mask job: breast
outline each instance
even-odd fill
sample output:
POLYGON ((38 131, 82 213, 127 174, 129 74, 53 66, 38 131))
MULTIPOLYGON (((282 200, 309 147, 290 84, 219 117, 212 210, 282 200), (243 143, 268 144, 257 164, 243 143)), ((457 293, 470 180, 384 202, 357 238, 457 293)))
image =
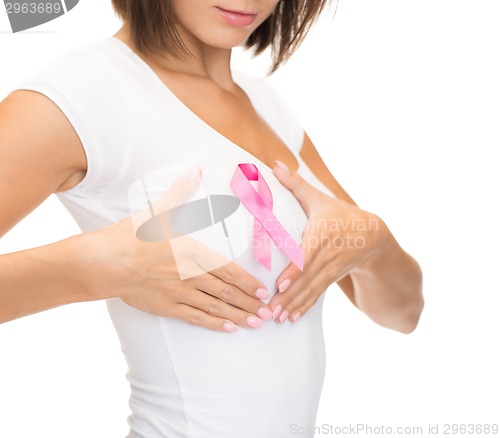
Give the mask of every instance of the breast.
MULTIPOLYGON (((260 329, 239 328, 235 333, 224 333, 198 327, 176 319, 153 316, 130 307, 118 299, 108 300, 108 309, 118 334, 130 369, 127 375, 132 387, 131 404, 133 413, 129 422, 145 429, 153 422, 163 435, 148 431, 148 437, 161 436, 184 437, 188 434, 208 438, 233 437, 238 430, 238 438, 252 437, 271 438, 288 436, 292 424, 314 425, 324 374, 324 344, 322 326, 322 297, 296 324, 266 321, 260 329)), ((237 150, 224 149, 221 154, 199 152, 189 159, 160 167, 145 177, 150 198, 155 200, 194 162, 201 164, 203 182, 188 203, 210 196, 235 196, 229 184, 239 162, 254 162, 267 183, 273 196, 273 213, 299 245, 307 216, 293 194, 280 183, 268 167, 237 150)), ((220 244, 219 250, 260 280, 274 293, 276 279, 290 261, 281 249, 272 242, 270 272, 255 259, 251 245, 254 218, 241 202, 223 214, 229 238, 229 245, 220 221, 201 229, 194 230, 191 236, 220 244)), ((133 208, 140 208, 140 188, 138 184, 130 190, 133 208)))

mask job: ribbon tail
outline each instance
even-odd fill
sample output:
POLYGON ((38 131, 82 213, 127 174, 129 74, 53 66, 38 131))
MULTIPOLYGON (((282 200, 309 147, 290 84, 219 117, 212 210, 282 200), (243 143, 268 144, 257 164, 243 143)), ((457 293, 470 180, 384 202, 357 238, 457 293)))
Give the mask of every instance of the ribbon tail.
POLYGON ((255 211, 255 215, 263 225, 275 243, 300 270, 303 271, 304 250, 294 240, 270 210, 263 210, 259 211, 255 211))
POLYGON ((267 232, 257 219, 258 218, 254 218, 254 236, 253 240, 254 244, 254 255, 257 260, 269 271, 271 271, 271 239, 267 232))

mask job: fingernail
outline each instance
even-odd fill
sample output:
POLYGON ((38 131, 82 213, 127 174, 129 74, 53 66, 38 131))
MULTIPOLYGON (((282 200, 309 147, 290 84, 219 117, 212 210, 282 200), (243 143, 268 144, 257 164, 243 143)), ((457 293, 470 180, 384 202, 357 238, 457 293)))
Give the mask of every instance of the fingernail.
POLYGON ((232 332, 236 331, 238 327, 232 322, 224 322, 223 327, 224 330, 228 332, 232 332))
POLYGON ((295 312, 295 313, 292 317, 292 321, 293 323, 297 322, 300 317, 301 317, 301 313, 299 312, 295 312))
POLYGON ((283 312, 279 318, 280 322, 282 323, 288 318, 289 312, 285 310, 284 312, 283 310, 283 312))
POLYGON ((258 328, 262 326, 263 322, 263 320, 255 316, 248 316, 246 320, 248 326, 252 327, 253 328, 258 328))
POLYGON ((289 168, 282 162, 278 160, 275 160, 275 162, 279 167, 283 169, 288 173, 290 173, 289 168))
POLYGON ((269 309, 265 307, 262 307, 258 309, 257 314, 261 319, 266 320, 271 320, 273 316, 272 312, 269 309))
POLYGON ((196 180, 200 173, 200 168, 199 164, 195 163, 186 171, 185 175, 190 179, 193 181, 195 181, 196 180))
POLYGON ((258 288, 255 295, 256 295, 257 298, 262 299, 266 299, 270 297, 270 294, 267 289, 262 288, 258 288))
POLYGON ((281 293, 285 291, 290 285, 291 284, 291 280, 287 278, 280 284, 278 288, 278 292, 281 293))
POLYGON ((273 320, 277 320, 276 319, 280 314, 282 310, 282 307, 279 303, 275 308, 272 314, 273 318, 273 320))

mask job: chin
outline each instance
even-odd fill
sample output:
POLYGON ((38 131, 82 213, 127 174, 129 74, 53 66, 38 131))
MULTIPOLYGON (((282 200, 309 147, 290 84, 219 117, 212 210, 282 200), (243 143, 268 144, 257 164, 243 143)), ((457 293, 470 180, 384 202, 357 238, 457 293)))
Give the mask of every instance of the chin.
POLYGON ((210 46, 223 49, 231 49, 238 46, 242 44, 247 40, 250 35, 248 32, 222 31, 217 31, 209 35, 199 38, 203 43, 210 46))

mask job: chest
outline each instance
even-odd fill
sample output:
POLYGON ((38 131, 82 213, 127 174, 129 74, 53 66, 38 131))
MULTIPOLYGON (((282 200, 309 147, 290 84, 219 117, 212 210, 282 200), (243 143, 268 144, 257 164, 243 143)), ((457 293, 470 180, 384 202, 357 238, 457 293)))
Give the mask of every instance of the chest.
POLYGON ((200 123, 206 124, 228 140, 240 147, 270 167, 274 167, 274 160, 279 160, 285 163, 290 169, 294 170, 298 169, 298 162, 283 141, 255 109, 248 95, 237 85, 229 92, 222 89, 204 80, 183 81, 160 73, 158 75, 182 104, 193 113, 200 123))

